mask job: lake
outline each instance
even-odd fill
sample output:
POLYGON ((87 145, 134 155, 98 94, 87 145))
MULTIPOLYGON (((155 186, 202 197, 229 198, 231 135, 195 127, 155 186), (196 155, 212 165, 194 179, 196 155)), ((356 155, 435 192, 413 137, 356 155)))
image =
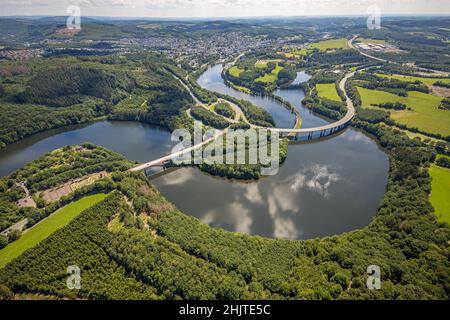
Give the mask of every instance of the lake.
MULTIPOLYGON (((375 214, 385 191, 388 173, 388 157, 372 138, 355 129, 348 128, 338 135, 311 142, 290 145, 287 159, 277 175, 264 178, 255 182, 246 182, 216 178, 192 168, 182 168, 151 180, 161 193, 182 211, 193 216, 210 225, 232 231, 277 238, 306 239, 337 234, 363 227, 369 223, 375 214)), ((170 133, 152 126, 135 122, 102 122, 54 130, 27 138, 0 151, 0 175, 5 176, 48 151, 68 145, 79 144, 88 141, 123 154, 130 159, 142 162, 158 158, 169 153, 175 142, 170 142, 170 133)), ((294 115, 273 99, 245 94, 225 86, 221 77, 221 65, 209 69, 199 78, 199 84, 204 88, 247 100, 264 108, 271 113, 278 127, 293 127, 294 115)), ((301 112, 304 128, 328 123, 302 106, 303 92, 299 90, 279 90, 275 93, 291 102, 301 112)), ((308 80, 309 76, 299 71, 296 83, 308 80)))
MULTIPOLYGON (((369 223, 375 214, 384 194, 388 172, 388 157, 370 137, 355 129, 349 128, 340 134, 323 140, 289 146, 288 158, 277 175, 264 178, 257 182, 247 182, 227 180, 212 177, 192 168, 184 168, 152 180, 162 194, 177 205, 179 209, 198 218, 205 223, 232 231, 277 238, 306 239, 337 234, 363 227, 369 223)), ((273 99, 246 94, 226 86, 221 78, 222 66, 218 65, 209 69, 199 78, 198 83, 204 88, 249 101, 264 108, 271 113, 278 127, 291 127, 294 122, 294 115, 273 99)), ((325 124, 327 121, 314 114, 300 103, 305 96, 302 90, 278 90, 276 94, 291 102, 301 113, 303 120, 303 127, 312 127, 325 124)), ((296 82, 308 81, 309 76, 299 71, 296 82)))

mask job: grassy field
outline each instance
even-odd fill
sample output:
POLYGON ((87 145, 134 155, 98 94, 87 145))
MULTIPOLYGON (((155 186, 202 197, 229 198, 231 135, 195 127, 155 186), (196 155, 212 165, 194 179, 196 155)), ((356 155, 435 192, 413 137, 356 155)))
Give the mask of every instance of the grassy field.
POLYGON ((438 81, 441 81, 445 83, 450 83, 450 78, 436 78, 418 77, 414 76, 396 75, 392 75, 378 74, 376 75, 382 77, 386 78, 395 79, 403 81, 412 82, 419 81, 428 86, 434 85, 433 84, 438 81))
POLYGON ((441 154, 438 154, 436 158, 436 160, 443 158, 446 158, 450 160, 450 156, 445 155, 441 154))
POLYGON ((311 49, 316 49, 316 48, 322 51, 324 51, 330 49, 340 49, 347 48, 348 46, 347 39, 343 38, 339 38, 341 39, 334 39, 326 40, 315 43, 310 44, 309 47, 311 49))
POLYGON ((262 69, 263 69, 267 67, 267 63, 269 62, 266 61, 258 61, 255 63, 255 67, 262 69))
MULTIPOLYGON (((404 133, 411 139, 415 139, 419 138, 422 141, 429 140, 433 142, 446 142, 445 140, 439 139, 425 135, 420 133, 414 132, 408 130, 402 129, 396 126, 394 126, 394 127, 382 124, 382 128, 383 127, 387 129, 393 129, 400 131, 404 133)), ((437 158, 441 157, 445 157, 446 156, 440 155, 438 155, 437 158)))
POLYGON ((365 38, 357 38, 357 41, 363 43, 380 44, 384 44, 387 42, 384 40, 373 39, 365 38))
POLYGON ((277 65, 275 69, 270 73, 265 74, 265 75, 256 79, 255 81, 259 82, 272 83, 278 80, 278 73, 284 68, 282 67, 277 65))
POLYGON ((440 110, 438 107, 443 98, 430 94, 413 91, 408 92, 408 97, 401 97, 387 92, 367 89, 357 87, 362 99, 362 106, 365 108, 377 108, 370 105, 391 102, 399 102, 405 104, 413 110, 403 110, 397 111, 391 110, 391 118, 399 123, 404 124, 410 127, 414 127, 426 132, 446 135, 450 135, 450 112, 446 110, 440 110))
POLYGON ((306 55, 308 54, 308 50, 305 48, 299 48, 291 52, 292 54, 297 55, 306 55))
POLYGON ((230 82, 230 85, 235 89, 242 92, 247 93, 251 93, 251 90, 245 87, 236 85, 230 82))
POLYGON ((432 179, 432 190, 430 198, 430 201, 434 208, 439 221, 444 222, 450 223, 450 201, 448 201, 449 197, 450 183, 450 169, 437 166, 437 165, 432 164, 429 170, 430 175, 432 179))
POLYGON ((405 133, 409 138, 413 139, 418 138, 422 141, 429 139, 430 141, 439 142, 446 142, 443 140, 432 137, 419 133, 414 132, 407 130, 401 129, 397 127, 395 127, 395 129, 405 133))
POLYGON ((239 77, 242 72, 244 72, 244 70, 239 68, 235 66, 233 66, 229 71, 232 76, 235 77, 239 77))
POLYGON ((80 213, 106 198, 107 194, 97 194, 85 197, 62 208, 27 231, 17 240, 0 250, 0 269, 4 267, 8 262, 21 255, 26 250, 35 246, 59 229, 63 227, 80 214, 80 213))
POLYGON ((316 86, 318 93, 319 97, 328 99, 330 100, 341 101, 341 99, 337 92, 336 87, 334 83, 328 83, 324 84, 317 84, 316 86))

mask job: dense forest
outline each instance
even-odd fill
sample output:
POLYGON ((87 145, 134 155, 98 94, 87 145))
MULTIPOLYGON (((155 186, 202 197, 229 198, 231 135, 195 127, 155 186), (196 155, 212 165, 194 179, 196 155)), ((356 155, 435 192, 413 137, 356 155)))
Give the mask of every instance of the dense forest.
POLYGON ((0 179, 0 232, 24 218, 28 218, 28 228, 64 205, 93 191, 93 186, 81 188, 71 195, 64 196, 57 201, 50 203, 44 200, 41 192, 86 175, 99 172, 112 172, 125 170, 131 167, 132 163, 123 156, 106 149, 86 143, 81 146, 69 146, 43 155, 7 177, 0 179), (15 202, 25 196, 25 191, 18 185, 24 181, 26 186, 32 195, 37 207, 18 207, 15 202))
MULTIPOLYGON (((256 163, 251 163, 250 159, 250 153, 259 155, 261 151, 259 149, 263 144, 266 148, 268 158, 272 153, 272 147, 269 133, 267 137, 267 141, 257 141, 256 145, 254 144, 250 144, 246 137, 245 131, 237 132, 232 137, 229 133, 224 136, 223 147, 223 156, 225 160, 228 154, 231 150, 234 156, 239 152, 239 148, 245 149, 243 156, 244 163, 226 164, 225 161, 217 161, 213 163, 209 163, 206 161, 198 166, 201 170, 212 175, 230 179, 248 180, 257 180, 264 176, 262 169, 269 167, 269 165, 261 163, 261 158, 256 159, 256 163), (243 141, 244 147, 240 145, 239 136, 243 141), (233 148, 229 150, 229 144, 233 146, 233 148), (234 139, 231 142, 226 139, 234 139)), ((285 161, 288 154, 288 145, 289 143, 287 139, 281 139, 279 142, 278 154, 279 152, 278 163, 281 166, 285 161)), ((240 129, 245 130, 249 128, 234 128, 238 131, 240 129)))
POLYGON ((211 111, 201 106, 196 106, 191 108, 190 113, 196 120, 200 121, 205 125, 218 129, 224 129, 230 125, 230 124, 227 120, 211 111))
POLYGON ((225 70, 222 75, 225 81, 237 86, 247 88, 256 94, 270 94, 278 87, 282 87, 291 83, 296 77, 295 65, 294 65, 283 60, 278 55, 265 51, 254 51, 239 60, 236 65, 225 70))
POLYGON ((193 103, 192 98, 173 75, 173 70, 178 70, 170 61, 153 54, 132 54, 127 56, 87 57, 62 57, 43 59, 36 59, 25 62, 0 62, 0 72, 1 76, 0 85, 2 94, 0 98, 0 121, 2 125, 0 132, 0 147, 13 143, 35 133, 54 128, 89 122, 103 118, 114 120, 136 120, 158 125, 171 129, 190 126, 190 122, 184 111, 193 103))
MULTIPOLYGON (((230 232, 212 227, 179 210, 162 196, 142 173, 127 172, 133 163, 115 152, 87 143, 80 146, 71 146, 48 153, 7 177, 0 179, 0 231, 25 218, 28 228, 67 204, 90 194, 105 193, 107 198, 86 210, 68 224, 0 269, 0 300, 23 294, 37 294, 59 299, 406 299, 450 299, 450 225, 438 221, 430 202, 431 180, 428 169, 433 164, 449 168, 449 158, 437 154, 449 152, 448 144, 442 141, 411 139, 400 129, 406 129, 389 117, 391 111, 408 110, 411 106, 399 103, 386 103, 375 105, 381 109, 363 109, 358 87, 380 90, 402 96, 409 91, 429 92, 428 88, 418 82, 399 81, 378 76, 379 69, 374 67, 348 81, 345 89, 358 111, 350 125, 371 135, 389 156, 389 174, 384 199, 369 226, 339 235, 303 241, 275 239, 230 232), (83 176, 106 172, 101 178, 51 203, 46 202, 41 195, 47 190, 83 176), (366 290, 367 266, 376 264, 381 268, 382 286, 380 290, 366 290), (81 270, 81 290, 69 290, 66 285, 68 265, 78 265, 81 270), (15 203, 26 195, 21 183, 29 189, 37 206, 19 208, 15 203)), ((204 67, 191 74, 157 54, 143 53, 107 56, 82 54, 70 57, 55 52, 44 58, 18 62, 0 61, 0 148, 39 131, 101 119, 141 121, 171 129, 183 126, 190 128, 193 124, 186 111, 193 105, 193 99, 180 82, 186 83, 203 103, 210 104, 222 97, 239 106, 251 124, 269 127, 276 126, 272 116, 266 111, 248 102, 209 92, 199 87, 195 80, 204 67)), ((448 43, 437 32, 449 22, 438 19, 429 22, 401 21, 392 18, 381 31, 359 30, 349 18, 346 25, 332 31, 337 35, 360 34, 365 37, 394 41, 403 54, 377 53, 380 57, 404 63, 413 61, 421 66, 449 71, 448 43), (411 26, 435 31, 422 34, 407 33, 411 26)), ((183 30, 183 36, 197 37, 218 32, 242 30, 251 35, 268 38, 304 36, 312 41, 317 40, 316 30, 330 31, 330 20, 317 19, 312 28, 287 27, 220 22, 210 29, 205 28, 206 23, 167 23, 158 30, 139 28, 128 22, 118 25, 104 23, 100 32, 94 24, 87 24, 75 39, 106 39, 131 35, 142 38, 158 34, 173 35, 183 30)), ((338 85, 342 74, 325 71, 336 66, 346 71, 370 67, 369 60, 354 50, 339 49, 323 51, 314 50, 296 65, 307 68, 314 76, 308 83, 299 85, 305 92, 304 106, 331 119, 340 119, 346 112, 345 103, 320 97, 315 84, 334 84, 341 99, 345 98, 338 85)), ((266 93, 292 79, 294 67, 268 62, 264 71, 254 65, 260 59, 277 59, 278 55, 265 51, 256 51, 237 66, 243 70, 242 76, 233 78, 228 72, 224 77, 259 93, 266 93), (272 85, 257 80, 278 67, 283 67, 272 85)), ((218 176, 243 179, 258 179, 262 166, 240 165, 232 166, 203 164, 199 169, 218 176)), ((15 29, 21 41, 32 39, 33 35, 52 34, 51 24, 40 24, 34 29, 0 19, 0 37, 7 37, 7 30, 15 29)), ((213 112, 196 106, 192 114, 212 126, 223 126, 230 110, 221 106, 213 112)), ((383 72, 415 75, 412 66, 384 63, 383 72)), ((0 250, 21 236, 14 232, 6 237, 0 235, 0 250)), ((286 160, 288 141, 282 139, 280 162, 286 160)), ((439 108, 449 110, 449 100, 444 98, 439 108)), ((247 129, 249 125, 241 122, 229 127, 247 129)))
POLYGON ((82 214, 67 226, 7 265, 0 273, 0 283, 16 293, 38 292, 43 294, 60 297, 99 299, 259 299, 346 299, 367 298, 390 299, 447 299, 449 292, 449 277, 448 242, 450 238, 450 228, 445 224, 437 222, 428 200, 430 179, 425 168, 435 157, 435 151, 398 133, 356 119, 355 125, 374 134, 388 152, 391 160, 391 167, 387 193, 376 217, 368 227, 349 233, 317 240, 301 241, 278 240, 233 233, 209 227, 198 220, 180 212, 157 192, 141 174, 113 173, 109 184, 115 191, 105 200, 82 214), (371 264, 382 266, 382 290, 370 291, 365 289, 366 267, 371 264), (70 291, 65 285, 67 265, 79 265, 82 271, 82 290, 70 291))
POLYGON ((224 102, 221 102, 214 105, 214 112, 216 112, 218 114, 231 119, 234 119, 236 115, 236 113, 233 109, 228 103, 224 102))

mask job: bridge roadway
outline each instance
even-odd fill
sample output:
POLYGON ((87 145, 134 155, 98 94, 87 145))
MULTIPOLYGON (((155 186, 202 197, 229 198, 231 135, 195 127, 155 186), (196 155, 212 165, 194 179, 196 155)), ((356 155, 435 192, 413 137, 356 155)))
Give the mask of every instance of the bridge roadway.
MULTIPOLYGON (((333 123, 322 126, 310 128, 291 129, 287 128, 271 128, 252 126, 256 128, 265 129, 269 131, 290 134, 309 134, 311 139, 314 133, 320 132, 321 137, 338 131, 346 126, 351 121, 355 114, 355 109, 351 100, 347 95, 345 91, 345 85, 348 79, 353 76, 355 72, 353 72, 346 75, 341 81, 339 86, 344 93, 346 98, 347 108, 347 113, 343 118, 333 123)), ((129 170, 134 172, 141 171, 154 166, 160 166, 166 162, 198 149, 213 141, 219 137, 224 135, 229 129, 223 130, 216 130, 217 132, 214 136, 198 144, 149 162, 142 164, 129 170)), ((188 89, 192 96, 195 97, 188 86, 187 86, 180 80, 186 89, 188 89)), ((197 104, 203 105, 196 97, 194 100, 197 104)), ((231 104, 235 107, 235 104, 231 104)))
POLYGON ((345 116, 341 119, 335 122, 325 125, 317 127, 293 129, 294 128, 268 128, 266 129, 275 132, 283 133, 308 134, 313 134, 319 132, 327 133, 325 132, 329 130, 330 134, 346 126, 353 118, 356 112, 353 103, 346 93, 345 88, 346 83, 356 72, 352 72, 344 76, 339 85, 340 89, 344 92, 347 108, 347 112, 345 116))
POLYGON ((133 172, 140 171, 141 171, 154 166, 160 166, 164 164, 166 162, 172 160, 185 154, 194 151, 224 135, 228 130, 229 129, 224 129, 226 130, 216 130, 216 134, 210 138, 204 141, 203 142, 193 146, 170 154, 166 156, 160 158, 147 163, 145 163, 131 169, 129 170, 133 172))
MULTIPOLYGON (((347 108, 347 113, 343 118, 335 122, 323 126, 308 128, 301 128, 297 129, 293 128, 269 128, 250 125, 254 128, 266 129, 273 132, 277 132, 283 134, 301 134, 308 135, 308 139, 314 139, 313 135, 316 133, 320 133, 320 138, 329 135, 342 129, 352 120, 356 112, 353 103, 346 93, 345 86, 349 78, 353 76, 355 72, 347 73, 338 85, 345 96, 347 108)), ((193 151, 213 141, 217 138, 224 135, 229 130, 227 129, 221 131, 217 130, 217 133, 212 137, 199 144, 193 146, 152 161, 133 168, 129 171, 141 171, 153 166, 159 166, 166 162, 193 151)), ((384 63, 391 62, 380 58, 372 56, 359 50, 353 46, 353 41, 359 36, 356 35, 348 41, 349 47, 358 50, 359 53, 371 59, 384 63)), ((185 83, 178 78, 183 87, 187 89, 197 104, 204 106, 185 83)), ((241 55, 231 63, 234 64, 243 55, 241 55)), ((234 109, 239 108, 234 104, 230 102, 234 109)))

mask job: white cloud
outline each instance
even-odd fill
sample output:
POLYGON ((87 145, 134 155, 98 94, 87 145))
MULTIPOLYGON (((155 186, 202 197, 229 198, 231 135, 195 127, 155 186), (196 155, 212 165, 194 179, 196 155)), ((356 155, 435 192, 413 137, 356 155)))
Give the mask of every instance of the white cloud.
POLYGON ((24 14, 33 15, 49 14, 54 15, 64 15, 66 7, 73 4, 80 6, 84 15, 155 17, 221 17, 244 16, 286 16, 325 15, 352 15, 356 14, 365 15, 369 5, 378 5, 383 13, 400 14, 415 14, 434 13, 441 14, 450 13, 450 1, 444 0, 2 0, 0 4, 0 11, 2 15, 20 15, 24 14))

